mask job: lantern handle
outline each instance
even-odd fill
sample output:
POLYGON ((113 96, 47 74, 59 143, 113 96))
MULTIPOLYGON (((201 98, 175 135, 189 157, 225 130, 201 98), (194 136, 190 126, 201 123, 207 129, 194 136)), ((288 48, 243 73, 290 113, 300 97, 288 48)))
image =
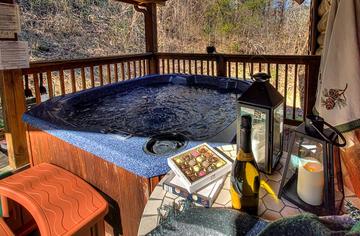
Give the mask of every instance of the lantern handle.
POLYGON ((312 126, 318 133, 323 139, 332 144, 339 147, 344 147, 346 144, 346 140, 342 133, 334 127, 325 121, 324 120, 324 124, 329 127, 332 131, 336 133, 337 135, 341 139, 342 143, 341 143, 334 141, 331 140, 314 125, 312 123, 312 126))

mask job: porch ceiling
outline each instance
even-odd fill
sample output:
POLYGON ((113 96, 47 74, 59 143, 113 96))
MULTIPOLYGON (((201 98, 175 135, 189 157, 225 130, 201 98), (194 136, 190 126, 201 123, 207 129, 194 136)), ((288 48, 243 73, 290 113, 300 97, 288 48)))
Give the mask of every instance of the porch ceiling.
POLYGON ((118 1, 123 2, 135 5, 142 5, 151 3, 166 4, 164 3, 168 0, 115 0, 118 1))

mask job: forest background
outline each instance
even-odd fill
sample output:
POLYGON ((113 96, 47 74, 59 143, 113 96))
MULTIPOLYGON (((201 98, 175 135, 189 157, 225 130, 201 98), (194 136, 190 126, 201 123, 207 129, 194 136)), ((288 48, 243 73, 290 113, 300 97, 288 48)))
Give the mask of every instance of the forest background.
MULTIPOLYGON (((158 26, 159 52, 179 52, 198 53, 205 52, 206 45, 215 45, 218 52, 224 53, 247 54, 307 54, 309 23, 309 1, 301 5, 292 0, 168 0, 164 6, 158 6, 158 26)), ((29 42, 31 49, 31 60, 38 60, 80 58, 145 52, 143 15, 135 11, 132 5, 109 0, 20 0, 22 15, 22 31, 20 38, 29 42)))

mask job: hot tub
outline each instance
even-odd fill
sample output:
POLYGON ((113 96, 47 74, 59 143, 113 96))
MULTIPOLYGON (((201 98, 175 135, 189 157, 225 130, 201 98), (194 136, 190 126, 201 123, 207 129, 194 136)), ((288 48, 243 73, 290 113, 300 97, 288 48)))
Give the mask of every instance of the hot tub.
MULTIPOLYGON (((29 144, 33 165, 42 162, 51 162, 76 173, 120 202, 121 216, 125 210, 127 218, 137 210, 131 209, 126 210, 127 206, 124 202, 124 198, 137 198, 152 189, 156 183, 153 179, 168 173, 167 157, 204 142, 214 146, 233 143, 236 133, 235 123, 236 117, 236 98, 249 87, 250 82, 224 78, 206 76, 170 74, 171 75, 152 75, 88 90, 68 95, 53 98, 36 106, 24 114, 23 119, 28 125, 29 131, 29 144), (118 193, 108 185, 117 184, 123 188, 127 188, 127 193, 118 193), (137 185, 131 189, 125 185, 137 185)), ((133 217, 141 217, 142 208, 140 214, 133 217)))
POLYGON ((166 158, 185 148, 190 148, 203 142, 207 142, 213 145, 217 145, 233 142, 236 132, 235 124, 236 114, 236 97, 249 87, 249 82, 223 78, 216 78, 205 76, 175 75, 151 75, 129 81, 105 86, 51 99, 35 107, 25 114, 23 119, 32 126, 45 131, 59 138, 136 174, 147 178, 164 174, 170 170, 166 162, 166 158))

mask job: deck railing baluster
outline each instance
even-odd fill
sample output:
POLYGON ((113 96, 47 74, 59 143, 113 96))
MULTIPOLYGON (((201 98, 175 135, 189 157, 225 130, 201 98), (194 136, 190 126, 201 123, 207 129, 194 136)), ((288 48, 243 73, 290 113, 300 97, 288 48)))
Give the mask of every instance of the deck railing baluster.
POLYGON ((125 79, 125 67, 123 62, 121 62, 121 80, 124 81, 125 79))
POLYGON ((188 64, 189 74, 192 74, 192 60, 188 60, 188 64))
POLYGON ((246 63, 244 62, 242 63, 243 71, 243 79, 246 79, 246 63))
POLYGON ((238 69, 238 62, 234 62, 237 64, 235 64, 236 76, 237 80, 239 78, 238 69))
POLYGON ((137 72, 136 61, 132 61, 133 73, 134 76, 132 77, 135 78, 137 77, 137 72))
POLYGON ((279 64, 276 64, 276 70, 275 74, 276 72, 275 76, 276 80, 275 87, 278 91, 279 77, 279 64))
POLYGON ((103 84, 103 66, 101 65, 100 64, 98 68, 99 70, 99 76, 100 82, 100 86, 103 86, 104 82, 103 84))
POLYGON ((142 67, 141 60, 137 60, 137 70, 139 77, 143 76, 142 69, 142 67))
POLYGON ((287 119, 287 98, 288 82, 288 64, 285 64, 285 78, 284 93, 284 118, 287 119))
POLYGON ((147 64, 148 60, 146 59, 144 60, 143 61, 143 67, 144 75, 147 75, 149 73, 147 69, 147 64))
POLYGON ((176 63, 176 59, 172 59, 172 73, 177 73, 177 67, 176 69, 177 64, 176 63))
POLYGON ((210 61, 208 60, 206 60, 206 68, 207 70, 206 75, 210 75, 211 74, 210 71, 211 71, 210 68, 210 61))
POLYGON ((146 63, 145 65, 145 60, 140 60, 141 64, 140 62, 141 77, 142 76, 146 75, 146 71, 145 67, 146 63))
POLYGON ((131 74, 130 61, 127 61, 127 80, 130 80, 131 78, 131 74))
POLYGON ((166 70, 169 75, 170 73, 170 59, 167 59, 166 62, 166 69, 168 70, 166 70))
POLYGON ((163 75, 164 73, 165 75, 165 66, 164 59, 161 59, 161 67, 162 71, 161 69, 163 75))
POLYGON ((145 60, 141 60, 140 66, 141 70, 141 74, 142 76, 146 75, 145 62, 145 60))
POLYGON ((35 73, 33 75, 34 86, 35 92, 35 99, 37 104, 41 103, 40 85, 38 75, 39 74, 35 73))
POLYGON ((229 60, 227 63, 226 61, 227 67, 227 76, 230 77, 231 77, 231 63, 229 60))
POLYGON ((95 86, 95 81, 94 70, 94 66, 90 66, 90 73, 91 87, 94 88, 95 86))
POLYGON ((198 63, 196 59, 194 62, 194 66, 195 74, 198 74, 198 67, 197 69, 198 63))
POLYGON ((150 61, 146 59, 145 62, 146 66, 145 67, 146 74, 150 74, 150 61))
POLYGON ((65 95, 65 88, 64 75, 64 71, 61 69, 59 72, 60 83, 61 91, 61 95, 65 95))
POLYGON ((172 69, 173 70, 171 63, 171 59, 169 59, 167 60, 168 70, 168 74, 171 73, 173 73, 172 69))
POLYGON ((295 64, 294 73, 294 82, 293 99, 293 114, 292 119, 295 120, 296 120, 296 107, 297 95, 296 97, 297 91, 297 80, 298 68, 298 64, 295 64))
POLYGON ((75 73, 74 69, 71 69, 70 72, 71 79, 72 93, 75 93, 76 91, 76 84, 75 73))
POLYGON ((54 97, 53 84, 52 78, 52 74, 51 71, 47 71, 46 73, 48 88, 49 97, 51 98, 54 97))
POLYGON ((115 77, 115 82, 118 82, 119 80, 118 64, 116 62, 114 65, 114 72, 115 76, 114 79, 115 77))
POLYGON ((110 64, 105 65, 107 66, 107 80, 108 84, 111 84, 112 80, 111 82, 111 69, 110 64))
POLYGON ((214 76, 215 76, 215 61, 211 61, 211 75, 214 76))
POLYGON ((143 70, 143 60, 139 60, 138 62, 139 70, 139 75, 142 76, 144 75, 143 70))
POLYGON ((81 67, 81 73, 82 85, 82 89, 85 90, 86 88, 86 81, 85 68, 83 67, 81 67))

